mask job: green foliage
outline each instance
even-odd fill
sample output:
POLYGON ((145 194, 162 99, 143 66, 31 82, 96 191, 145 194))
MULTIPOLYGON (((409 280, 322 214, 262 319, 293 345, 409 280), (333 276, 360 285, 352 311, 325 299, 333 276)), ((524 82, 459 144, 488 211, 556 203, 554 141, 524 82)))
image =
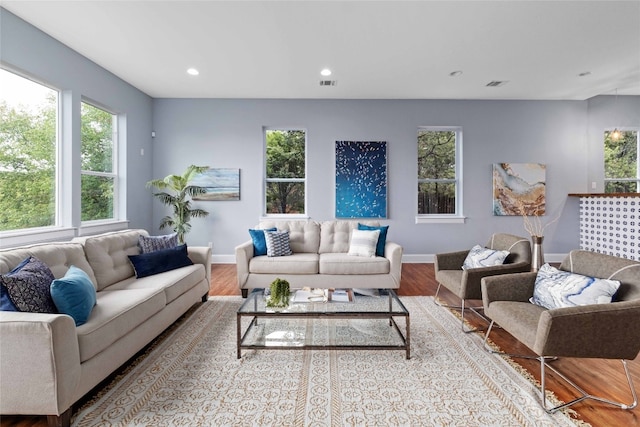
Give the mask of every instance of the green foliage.
POLYGON ((270 295, 266 303, 266 307, 283 308, 288 307, 289 303, 290 295, 290 286, 289 282, 283 279, 277 278, 270 284, 270 295))
MULTIPOLYGON (((423 130, 418 132, 418 178, 424 180, 455 179, 456 169, 456 131, 441 131, 423 130)), ((429 181, 418 183, 418 214, 455 214, 456 183, 429 181)))
POLYGON ((56 148, 56 99, 51 97, 46 104, 33 111, 22 108, 9 107, 5 102, 0 103, 0 231, 55 225, 55 184, 56 148))
MULTIPOLYGON (((613 137, 613 132, 605 132, 604 153, 605 178, 610 179, 638 179, 637 173, 638 163, 638 131, 622 131, 617 139, 613 137)), ((607 193, 628 192, 635 192, 640 191, 636 182, 610 181, 605 184, 605 190, 607 193)))
POLYGON ((181 244, 185 242, 184 237, 191 228, 190 219, 195 218, 206 217, 209 213, 203 209, 191 208, 191 199, 195 196, 206 193, 206 188, 188 184, 196 175, 202 173, 208 169, 208 166, 198 166, 190 165, 182 175, 169 175, 162 179, 151 180, 147 183, 147 187, 155 187, 161 190, 169 190, 152 194, 156 197, 164 204, 173 208, 173 216, 165 216, 161 221, 159 229, 168 227, 177 233, 178 239, 181 244))
POLYGON ((305 206, 304 202, 305 154, 305 144, 306 136, 304 131, 298 130, 267 130, 266 135, 266 150, 267 154, 266 173, 268 181, 266 186, 267 208, 267 213, 304 213, 305 206))

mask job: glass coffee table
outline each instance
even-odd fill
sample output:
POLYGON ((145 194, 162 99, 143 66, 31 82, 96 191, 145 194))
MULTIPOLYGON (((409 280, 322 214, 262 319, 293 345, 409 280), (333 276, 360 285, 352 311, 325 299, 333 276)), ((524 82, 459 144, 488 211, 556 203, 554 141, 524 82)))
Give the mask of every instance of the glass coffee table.
MULTIPOLYGON (((293 302, 285 309, 275 309, 266 307, 266 298, 263 289, 255 289, 249 295, 237 312, 237 357, 242 358, 242 349, 300 349, 323 350, 329 349, 368 350, 405 350, 406 359, 410 359, 410 321, 409 312, 392 289, 379 290, 379 296, 366 296, 355 294, 350 302, 340 302, 311 298, 306 302, 293 302), (397 318, 404 318, 404 322, 396 323, 397 318)), ((294 292, 290 297, 294 300, 294 292)))

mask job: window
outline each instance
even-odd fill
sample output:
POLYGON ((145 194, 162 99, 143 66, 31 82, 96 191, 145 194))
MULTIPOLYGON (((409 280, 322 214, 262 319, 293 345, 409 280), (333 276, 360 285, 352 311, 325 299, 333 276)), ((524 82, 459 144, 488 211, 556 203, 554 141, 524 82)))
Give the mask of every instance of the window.
POLYGON ((640 192, 640 162, 638 161, 640 148, 639 136, 640 132, 636 130, 616 131, 605 131, 604 136, 604 158, 605 180, 605 193, 627 193, 640 192))
POLYGON ((117 116, 109 112, 82 101, 81 108, 81 134, 82 138, 81 149, 81 221, 114 219, 115 214, 114 203, 116 199, 117 179, 116 162, 117 116))
POLYGON ((4 69, 0 69, 0 156, 0 231, 52 226, 57 224, 56 177, 56 168, 58 133, 58 92, 26 78, 17 75, 4 69))
POLYGON ((460 184, 461 176, 460 158, 461 142, 461 128, 426 127, 418 129, 417 142, 418 156, 418 215, 461 216, 460 184))
POLYGON ((266 205, 265 214, 305 214, 306 210, 305 201, 305 194, 306 182, 305 178, 306 160, 305 152, 306 146, 306 132, 302 130, 265 129, 266 153, 265 159, 266 167, 265 194, 266 205))

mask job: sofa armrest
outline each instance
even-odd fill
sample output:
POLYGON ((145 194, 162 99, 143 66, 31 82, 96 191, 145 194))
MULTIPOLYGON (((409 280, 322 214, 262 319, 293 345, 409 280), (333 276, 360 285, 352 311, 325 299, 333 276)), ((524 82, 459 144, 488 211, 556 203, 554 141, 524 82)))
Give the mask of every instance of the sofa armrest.
POLYGON ((207 283, 211 284, 211 248, 207 247, 196 246, 192 247, 187 246, 188 256, 194 264, 203 264, 205 268, 205 274, 207 283))
POLYGON ((402 268, 402 262, 403 248, 399 244, 391 242, 386 242, 385 246, 384 257, 388 259, 390 263, 390 272, 397 289, 400 285, 402 268))
POLYGON ((60 415, 69 408, 79 396, 75 395, 79 384, 81 373, 79 349, 75 324, 72 318, 66 315, 17 312, 0 312, 0 335, 1 339, 0 350, 0 413, 7 414, 60 415))
POLYGON ((469 249, 464 251, 460 251, 445 253, 435 254, 434 265, 435 272, 442 270, 460 270, 466 258, 469 253, 469 249))
POLYGON ((640 350, 640 328, 636 327, 640 316, 640 300, 619 302, 570 307, 548 310, 542 313, 539 321, 535 344, 533 350, 540 355, 549 355, 567 357, 605 358, 612 359, 625 359, 632 360, 636 358, 640 350))
POLYGON ((243 289, 244 284, 247 282, 249 275, 249 263, 253 256, 253 242, 250 240, 239 245, 235 249, 236 260, 237 278, 237 282, 240 289, 243 289))
POLYGON ((486 311, 491 302, 498 301, 505 301, 528 302, 533 295, 536 276, 536 272, 521 273, 497 275, 485 277, 481 279, 481 284, 483 304, 486 311))
MULTIPOLYGON (((503 264, 494 266, 469 269, 465 270, 463 274, 466 276, 467 290, 474 290, 472 289, 481 290, 481 280, 486 277, 511 274, 530 272, 531 268, 530 264, 525 262, 519 262, 521 263, 503 264)), ((479 300, 481 295, 476 295, 479 300)), ((470 299, 474 297, 466 296, 470 299)))

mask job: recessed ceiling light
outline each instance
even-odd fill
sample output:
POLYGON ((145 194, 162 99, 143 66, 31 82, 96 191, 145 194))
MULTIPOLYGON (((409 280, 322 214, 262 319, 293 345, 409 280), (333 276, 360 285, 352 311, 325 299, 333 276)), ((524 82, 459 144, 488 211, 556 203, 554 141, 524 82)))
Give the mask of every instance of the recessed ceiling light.
POLYGON ((186 70, 189 75, 195 76, 199 75, 199 71, 197 69, 193 68, 190 68, 186 70))
POLYGON ((321 75, 327 77, 325 76, 329 76, 333 73, 332 72, 330 69, 326 68, 324 69, 322 69, 320 73, 321 75))
POLYGON ((448 74, 450 75, 448 76, 455 77, 462 75, 463 72, 461 70, 458 70, 454 71, 448 74))

